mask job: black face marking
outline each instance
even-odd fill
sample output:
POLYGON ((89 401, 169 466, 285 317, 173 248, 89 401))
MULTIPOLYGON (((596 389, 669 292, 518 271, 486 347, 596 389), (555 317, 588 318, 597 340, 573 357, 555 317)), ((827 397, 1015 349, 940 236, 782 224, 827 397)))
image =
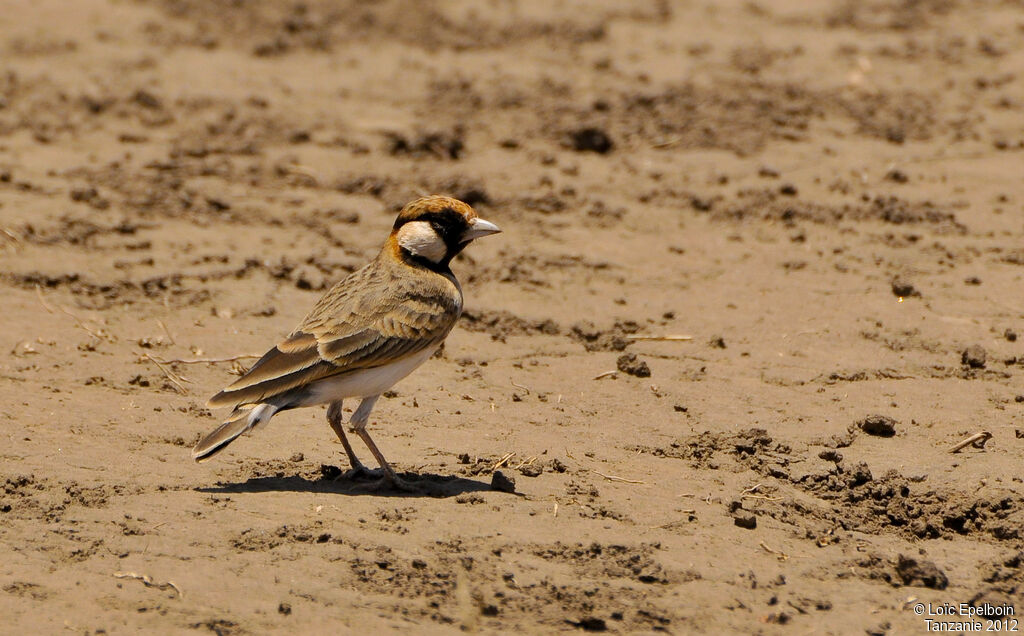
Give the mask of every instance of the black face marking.
POLYGON ((466 244, 462 242, 462 237, 469 228, 469 223, 465 216, 449 208, 445 208, 441 210, 427 212, 414 217, 401 218, 397 219, 393 229, 397 230, 405 224, 410 222, 417 221, 427 222, 444 242, 446 246, 446 255, 441 261, 435 264, 409 253, 408 255, 414 262, 427 265, 429 269, 440 271, 448 271, 451 260, 465 248, 466 244))

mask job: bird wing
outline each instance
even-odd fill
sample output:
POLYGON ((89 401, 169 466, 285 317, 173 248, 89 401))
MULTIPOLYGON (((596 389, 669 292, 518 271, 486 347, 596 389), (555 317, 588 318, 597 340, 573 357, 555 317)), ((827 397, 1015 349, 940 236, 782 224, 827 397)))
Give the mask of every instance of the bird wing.
POLYGON ((447 336, 461 312, 461 291, 447 279, 396 276, 385 268, 370 265, 340 282, 323 297, 295 331, 256 362, 242 377, 209 400, 208 405, 212 407, 258 403, 291 390, 334 375, 385 365, 435 346, 447 336))

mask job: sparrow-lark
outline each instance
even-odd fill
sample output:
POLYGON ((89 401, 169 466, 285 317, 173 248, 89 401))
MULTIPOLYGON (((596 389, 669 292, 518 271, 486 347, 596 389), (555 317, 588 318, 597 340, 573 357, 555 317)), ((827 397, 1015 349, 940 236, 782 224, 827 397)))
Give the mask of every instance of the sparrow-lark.
POLYGON ((383 484, 410 489, 395 473, 366 431, 369 415, 379 395, 416 369, 436 351, 461 315, 463 306, 462 289, 450 269, 450 261, 475 239, 501 231, 496 225, 480 218, 470 206, 453 198, 433 196, 412 201, 400 212, 385 244, 375 259, 333 286, 320 300, 296 330, 256 362, 241 378, 208 400, 209 407, 230 406, 234 409, 225 422, 198 442, 191 453, 196 462, 208 459, 242 434, 267 423, 277 411, 328 403, 327 420, 343 445, 354 473, 368 472, 355 455, 342 426, 342 401, 346 398, 361 398, 349 422, 349 429, 363 441, 378 462, 383 473, 383 484))

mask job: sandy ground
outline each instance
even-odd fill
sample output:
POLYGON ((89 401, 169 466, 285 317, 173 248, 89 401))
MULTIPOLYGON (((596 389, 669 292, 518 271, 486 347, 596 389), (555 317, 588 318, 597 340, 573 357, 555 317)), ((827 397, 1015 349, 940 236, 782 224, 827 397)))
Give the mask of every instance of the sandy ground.
POLYGON ((0 368, 0 610, 10 633, 277 633, 523 631, 906 634, 926 631, 914 603, 1018 603, 1024 594, 1024 382, 1024 6, 1019 1, 717 2, 246 2, 191 0, 13 0, 0 15, 0 279, 4 300, 0 368), (431 496, 368 492, 363 484, 335 477, 348 466, 320 408, 288 412, 205 465, 190 461, 189 446, 219 421, 204 402, 251 361, 184 363, 260 353, 294 327, 326 287, 375 255, 402 203, 434 191, 460 196, 507 231, 472 246, 453 266, 465 289, 466 314, 442 352, 379 403, 370 427, 386 455, 431 496), (992 433, 984 448, 948 449, 980 430, 992 433), (515 480, 515 494, 491 489, 494 469, 515 480), (693 340, 631 339, 685 333, 693 340))

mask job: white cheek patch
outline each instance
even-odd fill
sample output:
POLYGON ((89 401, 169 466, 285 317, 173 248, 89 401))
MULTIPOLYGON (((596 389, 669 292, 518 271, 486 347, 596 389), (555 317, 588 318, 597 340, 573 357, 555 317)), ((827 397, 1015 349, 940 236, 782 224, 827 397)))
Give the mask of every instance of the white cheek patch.
POLYGON ((398 231, 397 238, 399 245, 413 254, 427 259, 435 263, 440 262, 447 253, 447 247, 444 241, 427 221, 411 221, 401 226, 398 231))

